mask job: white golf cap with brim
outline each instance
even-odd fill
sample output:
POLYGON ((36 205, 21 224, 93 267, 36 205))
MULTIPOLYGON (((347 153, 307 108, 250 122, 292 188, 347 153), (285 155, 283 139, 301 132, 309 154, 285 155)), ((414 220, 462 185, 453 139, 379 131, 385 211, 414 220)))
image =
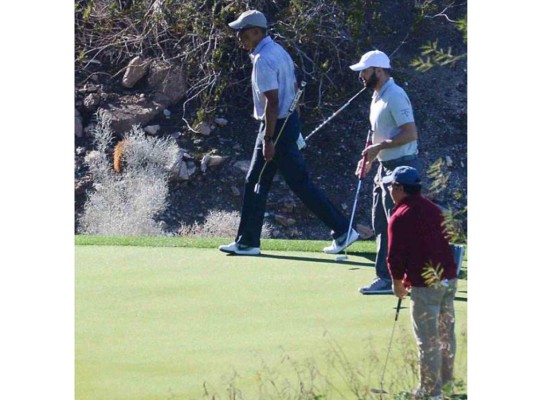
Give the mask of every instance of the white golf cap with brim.
POLYGON ((230 28, 237 30, 246 29, 244 28, 254 27, 267 28, 267 22, 266 18, 262 12, 255 10, 244 11, 235 21, 229 23, 230 28))
POLYGON ((368 68, 372 67, 376 67, 390 69, 391 67, 389 58, 386 54, 378 50, 374 50, 366 53, 362 56, 359 62, 355 64, 350 66, 349 68, 354 71, 361 71, 368 68))

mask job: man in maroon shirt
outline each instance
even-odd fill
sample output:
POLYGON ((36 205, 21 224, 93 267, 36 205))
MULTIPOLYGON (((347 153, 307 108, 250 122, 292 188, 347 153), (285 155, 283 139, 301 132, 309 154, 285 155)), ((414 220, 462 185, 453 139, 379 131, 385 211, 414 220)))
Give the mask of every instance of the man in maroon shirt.
POLYGON ((457 286, 457 269, 443 223, 444 219, 440 208, 420 194, 421 187, 419 175, 416 169, 406 166, 400 166, 395 169, 392 174, 383 178, 383 183, 387 184, 395 205, 388 226, 388 234, 389 240, 387 262, 393 285, 394 294, 401 299, 407 298, 409 286, 411 290, 411 316, 420 359, 419 371, 420 383, 414 394, 416 399, 441 399, 443 386, 452 385, 456 343, 454 330, 455 316, 453 303, 457 286))

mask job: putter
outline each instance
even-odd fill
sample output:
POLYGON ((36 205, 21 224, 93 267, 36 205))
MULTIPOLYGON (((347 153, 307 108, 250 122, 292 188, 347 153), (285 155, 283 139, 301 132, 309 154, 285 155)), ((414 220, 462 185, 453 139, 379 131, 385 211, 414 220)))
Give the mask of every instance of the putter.
POLYGON ((387 394, 388 392, 383 389, 384 377, 389 357, 392 345, 393 338, 397 320, 398 320, 399 313, 401 306, 402 299, 398 298, 396 309, 395 317, 392 331, 388 349, 384 366, 380 382, 380 388, 371 388, 370 391, 371 393, 380 394, 380 399, 382 398, 381 394, 387 394))
MULTIPOLYGON (((365 153, 362 160, 362 168, 360 174, 357 188, 353 205, 350 221, 349 225, 348 232, 351 232, 352 227, 355 213, 359 195, 361 187, 361 181, 365 178, 366 172, 366 168, 367 154, 365 153)), ((365 149, 372 144, 371 140, 372 134, 372 130, 368 130, 368 132, 365 145, 365 149)), ((335 261, 344 261, 348 259, 347 253, 345 250, 345 255, 336 257, 335 261)))
POLYGON ((301 148, 305 147, 305 142, 319 130, 324 126, 331 120, 336 116, 343 110, 356 98, 364 91, 366 90, 366 86, 362 89, 355 95, 351 98, 340 108, 336 111, 329 117, 317 127, 308 135, 305 138, 301 148))
MULTIPOLYGON (((296 108, 298 102, 303 92, 307 82, 301 81, 300 87, 296 93, 294 98, 289 108, 288 113, 281 128, 277 137, 274 142, 274 146, 276 145, 284 130, 286 124, 289 118, 292 114, 296 108)), ((261 170, 256 184, 254 188, 254 192, 259 195, 261 188, 260 184, 263 173, 268 162, 265 162, 261 170)))

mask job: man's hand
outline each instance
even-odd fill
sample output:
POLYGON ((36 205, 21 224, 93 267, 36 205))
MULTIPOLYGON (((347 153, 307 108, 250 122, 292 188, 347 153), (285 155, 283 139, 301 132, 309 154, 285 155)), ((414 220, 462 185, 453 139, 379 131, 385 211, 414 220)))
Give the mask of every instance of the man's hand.
POLYGON ((274 157, 275 155, 275 147, 273 142, 271 141, 267 141, 263 140, 263 155, 266 162, 270 162, 274 157))
MULTIPOLYGON (((361 180, 362 167, 363 159, 359 160, 355 173, 355 175, 359 177, 361 180)), ((369 172, 373 163, 371 162, 366 162, 365 171, 365 177, 369 172)))
POLYGON ((367 159, 369 162, 373 162, 376 158, 378 154, 382 149, 382 144, 380 143, 378 144, 369 145, 369 146, 365 148, 361 154, 364 156, 365 154, 367 155, 367 159))
POLYGON ((408 290, 404 285, 402 281, 403 280, 393 280, 393 289, 394 295, 401 299, 403 299, 407 298, 408 294, 408 290))

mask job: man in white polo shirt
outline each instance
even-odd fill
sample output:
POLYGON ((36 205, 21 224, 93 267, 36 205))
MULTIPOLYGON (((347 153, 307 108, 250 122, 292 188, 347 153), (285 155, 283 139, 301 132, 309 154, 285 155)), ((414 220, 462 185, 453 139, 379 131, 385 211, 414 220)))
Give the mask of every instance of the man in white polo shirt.
POLYGON ((314 214, 332 230, 333 241, 331 245, 324 248, 324 252, 334 254, 340 252, 358 239, 358 233, 353 229, 348 230, 349 221, 312 182, 308 174, 304 159, 297 145, 297 140, 300 134, 300 123, 297 111, 289 115, 289 108, 295 97, 296 91, 296 81, 293 61, 289 54, 267 34, 267 22, 265 16, 259 11, 251 10, 243 13, 228 25, 235 30, 241 47, 249 51, 253 67, 251 78, 254 108, 254 117, 261 122, 249 170, 247 174, 240 223, 235 241, 227 245, 219 246, 219 250, 227 253, 241 255, 260 255, 260 236, 265 212, 267 195, 276 171, 279 170, 290 188, 314 214), (261 189, 258 194, 253 191, 260 178, 261 189), (279 135, 278 141, 274 144, 279 135))
MULTIPOLYGON (((372 283, 359 289, 362 294, 392 294, 392 284, 388 270, 386 261, 388 241, 387 232, 388 223, 394 203, 389 192, 382 183, 382 178, 386 175, 390 175, 396 167, 403 165, 412 167, 420 171, 421 165, 418 157, 417 130, 410 100, 404 90, 396 84, 390 74, 391 65, 388 55, 378 50, 374 50, 364 54, 358 63, 350 66, 351 70, 359 72, 359 78, 367 88, 374 91, 370 107, 370 122, 373 133, 372 144, 363 151, 367 156, 366 172, 370 170, 372 164, 376 159, 379 163, 378 170, 374 179, 372 217, 373 228, 376 236, 377 252, 375 263, 376 277, 372 283)), ((363 166, 360 160, 355 174, 359 175, 363 166)))

